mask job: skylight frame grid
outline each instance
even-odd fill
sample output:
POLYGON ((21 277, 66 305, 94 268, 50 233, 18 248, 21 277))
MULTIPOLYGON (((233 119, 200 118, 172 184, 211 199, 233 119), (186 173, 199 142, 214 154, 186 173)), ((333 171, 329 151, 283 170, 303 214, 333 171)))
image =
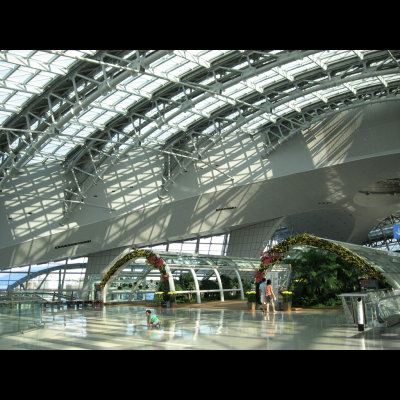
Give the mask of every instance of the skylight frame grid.
MULTIPOLYGON (((292 61, 280 67, 283 71, 284 71, 289 75, 293 76, 295 78, 299 75, 300 75, 311 70, 316 70, 322 68, 311 59, 313 58, 308 57, 304 57, 304 58, 292 61)), ((318 55, 314 55, 315 59, 318 55)))
POLYGON ((325 50, 318 54, 318 59, 329 67, 339 61, 342 61, 355 56, 353 50, 325 50))
MULTIPOLYGON (((138 72, 116 86, 114 90, 100 97, 87 108, 91 114, 83 112, 75 117, 73 121, 93 130, 103 128, 110 121, 133 107, 145 98, 154 101, 153 107, 146 112, 146 116, 156 119, 158 123, 145 121, 137 114, 132 115, 132 120, 141 119, 140 136, 145 135, 150 132, 147 140, 163 142, 179 131, 187 129, 201 118, 212 118, 212 114, 228 105, 234 105, 236 110, 241 106, 237 100, 256 91, 262 93, 281 81, 291 80, 304 73, 335 64, 344 59, 357 57, 361 59, 371 51, 335 50, 325 50, 294 62, 283 63, 280 67, 280 74, 273 69, 243 80, 234 86, 228 86, 220 95, 216 94, 199 103, 194 102, 194 107, 187 109, 186 103, 181 101, 191 93, 185 86, 178 87, 181 91, 172 98, 166 99, 172 104, 177 103, 175 108, 168 106, 169 111, 164 113, 165 109, 157 109, 157 97, 152 96, 164 85, 179 81, 184 75, 197 68, 209 69, 213 73, 212 62, 234 50, 213 51, 205 50, 192 51, 188 50, 168 54, 153 63, 142 72, 138 72), (180 110, 182 112, 172 120, 162 123, 167 116, 180 110), (152 71, 160 76, 151 76, 152 71), (161 75, 165 74, 165 80, 161 75)), ((296 82, 291 86, 280 85, 287 88, 281 93, 288 96, 288 101, 275 108, 271 102, 273 114, 264 113, 265 123, 275 120, 277 116, 293 112, 293 108, 300 110, 322 100, 326 101, 345 92, 361 90, 371 85, 382 86, 384 82, 391 83, 399 80, 398 74, 383 76, 383 83, 377 78, 369 78, 371 81, 353 80, 349 84, 318 91, 318 84, 315 91, 301 97, 294 93, 296 82)), ((95 51, 85 53, 72 51, 64 56, 52 53, 42 55, 35 51, 24 55, 32 62, 25 67, 19 66, 12 73, 23 74, 19 83, 25 85, 39 81, 42 77, 38 71, 31 76, 29 74, 33 60, 43 66, 41 71, 45 71, 45 64, 55 66, 58 59, 58 66, 72 65, 77 59, 70 58, 71 62, 67 61, 69 56, 78 57, 95 54, 95 51)), ((6 122, 5 113, 19 112, 17 97, 9 96, 10 101, 2 111, 6 122)), ((257 118, 253 120, 249 113, 249 120, 242 128, 256 129, 263 122, 257 118)), ((225 69, 232 71, 251 66, 249 59, 241 63, 225 69)), ((219 76, 206 74, 203 81, 210 83, 210 92, 214 91, 212 85, 219 76)), ((213 126, 214 132, 219 124, 209 121, 208 127, 213 126)), ((231 115, 235 121, 238 117, 232 114, 222 118, 227 121, 231 115)), ((135 131, 135 124, 130 124, 129 132, 135 131)), ((37 92, 40 85, 31 86, 37 92)), ((43 89, 51 79, 46 83, 43 78, 43 89)), ((327 80, 327 75, 318 79, 327 80)), ((73 98, 70 103, 75 103, 77 98, 73 98)), ((24 91, 15 88, 20 94, 24 91)), ((254 112, 258 106, 254 103, 254 112)), ((264 103, 269 101, 266 96, 264 103)), ((50 69, 46 72, 51 75, 50 69)), ((284 97, 278 97, 283 101, 284 97)))
POLYGON ((231 86, 222 92, 223 95, 235 99, 237 99, 248 94, 252 92, 254 92, 255 89, 248 85, 247 86, 245 82, 239 82, 238 84, 231 86))

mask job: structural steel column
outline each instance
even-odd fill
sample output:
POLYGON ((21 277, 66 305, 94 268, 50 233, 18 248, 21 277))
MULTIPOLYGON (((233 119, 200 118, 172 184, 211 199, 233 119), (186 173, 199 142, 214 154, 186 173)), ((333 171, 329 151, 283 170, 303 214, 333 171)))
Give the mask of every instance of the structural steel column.
POLYGON ((200 292, 199 285, 198 281, 197 276, 193 268, 190 268, 190 270, 192 274, 194 281, 196 290, 197 302, 199 305, 201 302, 201 297, 200 292))
POLYGON ((220 292, 221 301, 223 302, 224 300, 224 295, 223 290, 222 283, 219 272, 218 271, 216 268, 213 268, 213 270, 217 278, 218 283, 220 292))

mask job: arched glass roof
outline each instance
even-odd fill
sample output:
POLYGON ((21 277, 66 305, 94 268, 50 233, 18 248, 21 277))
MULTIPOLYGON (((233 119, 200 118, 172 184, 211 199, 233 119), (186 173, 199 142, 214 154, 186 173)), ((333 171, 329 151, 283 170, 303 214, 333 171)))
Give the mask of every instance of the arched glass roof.
POLYGON ((4 187, 16 172, 23 166, 34 163, 60 162, 70 178, 71 185, 64 191, 66 217, 75 203, 84 199, 86 191, 103 176, 109 161, 116 162, 134 148, 151 148, 163 155, 165 160, 160 199, 190 163, 199 161, 214 144, 230 134, 260 136, 264 142, 264 158, 291 136, 332 113, 367 104, 398 99, 400 87, 400 50, 0 50, 0 190, 4 187))

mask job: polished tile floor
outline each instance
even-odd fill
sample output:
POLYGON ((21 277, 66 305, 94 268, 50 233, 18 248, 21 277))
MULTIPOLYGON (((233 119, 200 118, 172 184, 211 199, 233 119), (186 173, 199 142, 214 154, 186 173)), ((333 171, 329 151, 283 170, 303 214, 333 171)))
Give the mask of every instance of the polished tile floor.
POLYGON ((170 350, 351 350, 400 349, 400 327, 368 329, 360 333, 356 327, 347 325, 342 311, 301 311, 264 314, 260 311, 200 309, 193 308, 171 309, 153 309, 162 321, 162 328, 147 328, 144 307, 132 306, 111 306, 96 310, 92 309, 68 310, 43 310, 41 328, 10 334, 6 333, 0 336, 0 350, 7 350, 170 350))

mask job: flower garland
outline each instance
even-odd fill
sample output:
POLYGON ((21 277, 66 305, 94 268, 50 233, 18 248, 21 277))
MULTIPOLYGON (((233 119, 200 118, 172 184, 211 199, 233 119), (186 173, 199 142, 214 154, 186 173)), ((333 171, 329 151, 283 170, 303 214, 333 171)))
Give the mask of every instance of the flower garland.
POLYGON ((135 250, 127 254, 123 257, 115 262, 115 263, 106 273, 100 283, 101 288, 104 288, 109 279, 116 273, 118 269, 132 259, 142 257, 146 258, 146 263, 159 270, 163 281, 168 281, 168 276, 165 269, 165 263, 163 259, 159 257, 154 253, 150 250, 145 250, 135 249, 135 250))
POLYGON ((258 282, 261 280, 264 274, 269 267, 283 260, 287 254, 291 246, 298 245, 303 245, 317 247, 331 252, 336 254, 346 261, 357 266, 370 279, 377 279, 383 287, 390 286, 383 274, 372 266, 363 258, 346 248, 336 243, 305 233, 299 235, 293 236, 286 239, 272 248, 267 253, 269 257, 262 257, 261 260, 260 265, 254 276, 258 282))

